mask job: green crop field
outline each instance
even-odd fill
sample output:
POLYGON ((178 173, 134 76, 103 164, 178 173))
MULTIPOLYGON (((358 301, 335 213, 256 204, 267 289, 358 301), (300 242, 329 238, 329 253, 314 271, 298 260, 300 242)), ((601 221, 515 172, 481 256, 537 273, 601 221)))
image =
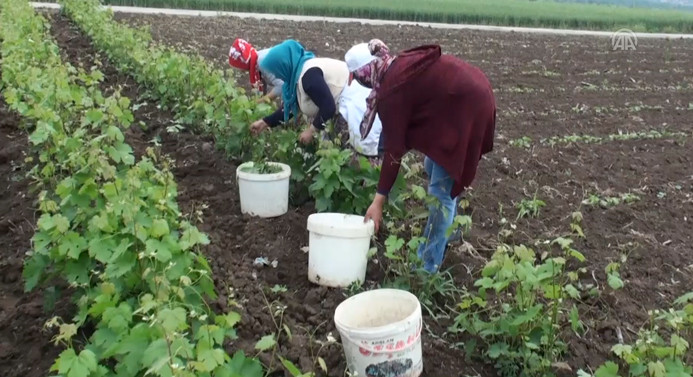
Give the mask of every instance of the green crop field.
POLYGON ((382 0, 378 1, 366 0, 350 0, 346 1, 326 0, 296 0, 292 1, 280 0, 105 0, 107 4, 118 5, 236 11, 332 16, 429 22, 458 23, 536 27, 586 29, 599 30, 616 30, 620 28, 629 28, 635 31, 666 32, 693 32, 693 12, 684 10, 665 10, 589 4, 565 3, 550 1, 504 0, 382 0))

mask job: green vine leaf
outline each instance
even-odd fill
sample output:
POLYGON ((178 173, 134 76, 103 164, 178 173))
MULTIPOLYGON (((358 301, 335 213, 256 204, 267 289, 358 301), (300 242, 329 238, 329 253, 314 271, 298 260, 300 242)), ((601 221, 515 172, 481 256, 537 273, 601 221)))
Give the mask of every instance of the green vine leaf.
POLYGON ((95 354, 92 351, 84 350, 80 352, 79 356, 75 353, 74 349, 70 348, 62 352, 59 357, 51 368, 51 371, 55 371, 67 377, 88 377, 91 373, 96 371, 98 366, 95 354))
POLYGON ((154 237, 158 238, 168 234, 170 232, 168 224, 165 219, 157 219, 153 221, 150 233, 151 236, 154 237))
POLYGON ((187 314, 184 308, 177 307, 179 308, 170 309, 168 308, 162 310, 158 315, 158 319, 165 331, 171 333, 180 330, 185 330, 188 326, 186 321, 187 317, 187 314))
POLYGON ((619 369, 618 365, 612 362, 607 362, 602 366, 597 369, 595 373, 595 377, 620 377, 618 373, 619 369))
POLYGON ((270 334, 270 335, 263 336, 257 343, 255 347, 255 349, 260 351, 263 352, 268 350, 272 348, 276 345, 275 335, 274 334, 270 334))

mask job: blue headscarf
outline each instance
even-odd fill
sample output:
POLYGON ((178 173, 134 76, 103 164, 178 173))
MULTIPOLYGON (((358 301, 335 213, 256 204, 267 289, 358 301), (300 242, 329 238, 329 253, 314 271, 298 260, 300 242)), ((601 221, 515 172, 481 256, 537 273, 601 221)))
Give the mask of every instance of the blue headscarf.
POLYGON ((260 69, 274 75, 283 81, 282 92, 282 97, 284 112, 284 121, 288 121, 291 112, 294 116, 298 116, 298 103, 296 90, 298 81, 305 62, 315 57, 313 53, 306 51, 299 42, 289 39, 271 48, 260 64, 260 69))

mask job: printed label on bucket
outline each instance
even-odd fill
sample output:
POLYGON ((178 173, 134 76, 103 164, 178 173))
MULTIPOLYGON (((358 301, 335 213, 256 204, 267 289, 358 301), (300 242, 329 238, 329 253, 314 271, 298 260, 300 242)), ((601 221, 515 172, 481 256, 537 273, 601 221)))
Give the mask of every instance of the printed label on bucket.
MULTIPOLYGON (((347 357, 349 368, 352 372, 358 372, 354 375, 370 377, 416 377, 420 376, 423 370, 423 366, 421 342, 420 336, 410 346, 400 350, 394 351, 372 352, 362 347, 358 347, 358 353, 352 352, 356 350, 347 346, 347 357)), ((357 345, 352 344, 352 347, 357 345)))
POLYGON ((394 341, 394 339, 390 339, 383 341, 379 341, 371 342, 363 341, 359 351, 364 355, 368 353, 390 352, 394 352, 403 350, 410 347, 413 343, 414 344, 419 337, 419 335, 410 335, 405 342, 405 340, 394 341))
POLYGON ((367 366, 365 371, 366 377, 418 377, 421 373, 423 369, 423 364, 421 360, 415 367, 411 358, 399 359, 382 362, 375 364, 371 364, 367 366))
POLYGON ((391 352, 401 351, 409 347, 420 339, 422 328, 422 323, 421 321, 414 331, 409 334, 405 334, 400 338, 395 338, 395 337, 384 339, 367 341, 369 340, 361 340, 359 350, 362 354, 368 353, 391 352))
MULTIPOLYGON (((410 351, 417 344, 413 344, 409 347, 388 350, 382 349, 376 352, 371 351, 363 347, 359 347, 359 351, 362 356, 369 357, 381 357, 386 356, 389 358, 398 357, 398 355, 403 355, 410 351)), ((377 348, 381 346, 377 346, 377 348)))

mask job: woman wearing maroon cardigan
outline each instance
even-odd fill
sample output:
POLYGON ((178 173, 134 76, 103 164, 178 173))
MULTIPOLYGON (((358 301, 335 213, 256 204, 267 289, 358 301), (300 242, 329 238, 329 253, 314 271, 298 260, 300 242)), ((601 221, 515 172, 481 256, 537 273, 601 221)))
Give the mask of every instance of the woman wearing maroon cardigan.
POLYGON ((439 200, 439 205, 431 206, 428 220, 424 233, 426 240, 418 250, 419 257, 423 260, 425 271, 437 272, 443 260, 448 240, 446 234, 456 216, 457 198, 472 182, 482 155, 492 150, 495 127, 496 107, 491 85, 481 70, 451 55, 443 55, 438 45, 427 45, 404 51, 396 56, 391 56, 386 45, 381 40, 372 40, 369 44, 370 51, 376 58, 369 64, 352 73, 354 78, 363 85, 374 89, 368 99, 368 108, 361 126, 361 136, 366 137, 370 130, 376 111, 382 122, 382 135, 384 153, 380 178, 376 195, 365 216, 365 220, 374 220, 377 230, 382 219, 383 206, 398 174, 402 157, 411 149, 417 150, 426 155, 425 166, 429 179, 428 192, 439 200))

